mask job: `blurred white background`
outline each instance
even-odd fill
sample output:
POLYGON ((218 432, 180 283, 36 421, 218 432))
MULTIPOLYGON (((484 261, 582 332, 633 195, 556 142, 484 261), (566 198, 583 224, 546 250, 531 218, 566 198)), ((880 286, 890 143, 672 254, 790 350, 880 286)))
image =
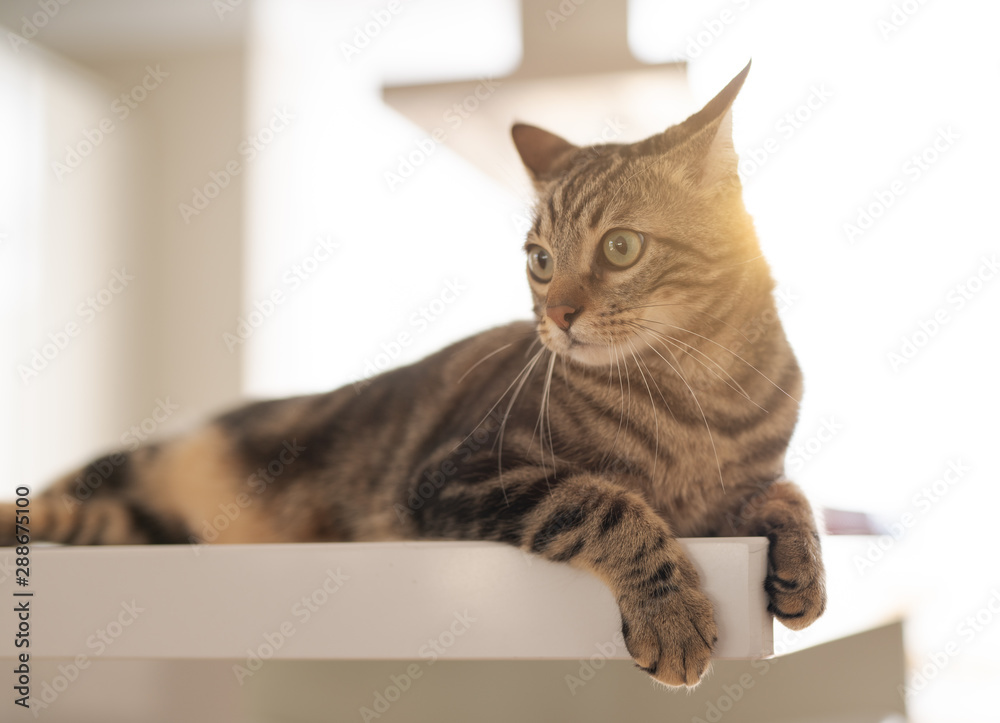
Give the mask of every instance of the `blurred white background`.
MULTIPOLYGON (((783 296, 783 321, 806 374, 806 397, 788 468, 817 504, 876 512, 900 531, 873 567, 859 566, 859 577, 889 580, 910 592, 908 640, 914 670, 954 640, 961 652, 910 702, 916 720, 974 719, 985 699, 976 683, 1000 672, 1000 622, 966 639, 956 630, 1000 588, 993 536, 997 507, 999 240, 992 211, 1000 193, 997 86, 999 5, 983 1, 794 3, 790 0, 690 3, 631 0, 627 36, 636 75, 616 55, 601 80, 602 54, 626 43, 626 37, 595 37, 577 49, 592 65, 580 74, 522 43, 520 7, 512 0, 430 0, 401 4, 259 0, 173 3, 74 0, 49 17, 37 2, 8 2, 0 9, 0 260, 0 494, 26 483, 34 486, 137 433, 168 433, 246 398, 319 391, 357 380, 370 364, 404 364, 471 333, 530 313, 520 248, 530 196, 505 129, 516 116, 586 144, 611 126, 618 140, 635 140, 696 110, 752 58, 753 68, 736 106, 734 125, 748 203, 783 296), (458 80, 489 89, 459 123, 443 99, 458 80), (407 114, 383 101, 383 86, 437 84, 408 96, 407 114), (448 131, 442 144, 411 118, 423 114, 448 131), (401 157, 419 158, 422 147, 433 150, 399 182, 401 157), (453 303, 433 303, 451 283, 462 290, 453 303), (397 353, 392 341, 408 330, 414 342, 397 353), (639 64, 687 63, 644 73, 639 64)), ((530 4, 545 24, 534 35, 555 44, 614 2, 530 4)))

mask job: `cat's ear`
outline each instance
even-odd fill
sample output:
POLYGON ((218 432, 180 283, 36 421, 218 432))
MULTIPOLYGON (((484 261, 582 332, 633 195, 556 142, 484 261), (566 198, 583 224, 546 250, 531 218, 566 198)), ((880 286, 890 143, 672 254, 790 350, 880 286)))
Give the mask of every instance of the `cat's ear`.
POLYGON ((677 148, 682 151, 689 166, 693 170, 700 186, 714 187, 724 181, 737 179, 738 157, 734 148, 732 136, 732 106, 749 72, 751 65, 749 61, 745 68, 720 92, 699 111, 676 127, 683 139, 677 148))
POLYGON ((563 163, 578 148, 563 138, 537 127, 517 122, 512 128, 511 133, 514 143, 521 158, 537 188, 543 186, 558 175, 563 168, 563 163))

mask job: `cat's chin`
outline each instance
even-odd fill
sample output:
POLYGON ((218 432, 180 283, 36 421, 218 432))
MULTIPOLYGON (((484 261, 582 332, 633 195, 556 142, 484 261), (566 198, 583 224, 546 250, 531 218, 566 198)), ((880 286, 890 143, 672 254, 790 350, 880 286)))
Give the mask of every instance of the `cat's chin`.
POLYGON ((607 342, 595 343, 584 342, 577 339, 571 339, 564 335, 543 335, 542 340, 544 345, 550 350, 583 366, 607 368, 615 363, 615 357, 611 347, 607 342))
POLYGON ((614 357, 608 344, 587 344, 578 342, 573 344, 566 353, 569 358, 583 366, 592 367, 599 367, 606 368, 614 364, 614 357))

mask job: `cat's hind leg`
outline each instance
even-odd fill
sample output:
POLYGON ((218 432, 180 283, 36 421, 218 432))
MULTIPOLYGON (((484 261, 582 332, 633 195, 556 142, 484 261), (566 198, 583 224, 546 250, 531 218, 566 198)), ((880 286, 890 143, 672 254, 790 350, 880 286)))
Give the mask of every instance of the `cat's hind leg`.
POLYGON ((43 541, 79 545, 112 544, 175 543, 186 542, 186 527, 178 520, 158 509, 149 500, 143 499, 141 479, 146 466, 140 462, 151 454, 147 448, 134 452, 124 452, 106 455, 59 479, 38 494, 31 496, 26 507, 18 508, 12 503, 0 503, 0 546, 14 545, 16 538, 15 513, 27 518, 26 526, 31 542, 43 541))
MULTIPOLYGON (((30 540, 79 545, 169 544, 209 542, 228 543, 287 541, 276 532, 266 502, 257 495, 248 495, 246 470, 225 431, 218 425, 208 425, 186 436, 128 451, 106 455, 65 476, 29 499, 30 540), (244 498, 253 502, 244 506, 236 503, 244 498), (224 525, 214 522, 225 512, 224 525), (201 539, 207 529, 211 539, 201 539)), ((3 502, 0 506, 0 547, 15 543, 15 505, 3 502)))

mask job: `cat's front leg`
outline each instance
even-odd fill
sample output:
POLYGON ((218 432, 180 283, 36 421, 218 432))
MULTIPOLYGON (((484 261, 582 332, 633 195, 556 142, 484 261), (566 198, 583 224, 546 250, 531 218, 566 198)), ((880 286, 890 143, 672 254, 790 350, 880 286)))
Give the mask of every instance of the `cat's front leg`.
POLYGON ((737 514, 730 516, 730 530, 733 535, 763 536, 769 538, 768 567, 765 589, 769 597, 769 611, 787 627, 796 630, 807 627, 824 612, 826 604, 825 573, 821 555, 821 546, 812 509, 801 490, 792 481, 780 480, 764 486, 746 499, 737 514))
POLYGON ((700 589, 698 575, 668 526, 641 497, 596 475, 568 473, 556 476, 537 468, 523 468, 504 473, 502 488, 499 478, 467 484, 458 481, 445 487, 415 513, 413 521, 418 537, 495 540, 512 544, 553 561, 568 563, 591 571, 607 583, 619 603, 625 644, 638 665, 663 684, 695 686, 708 667, 717 635, 712 605, 700 589))

